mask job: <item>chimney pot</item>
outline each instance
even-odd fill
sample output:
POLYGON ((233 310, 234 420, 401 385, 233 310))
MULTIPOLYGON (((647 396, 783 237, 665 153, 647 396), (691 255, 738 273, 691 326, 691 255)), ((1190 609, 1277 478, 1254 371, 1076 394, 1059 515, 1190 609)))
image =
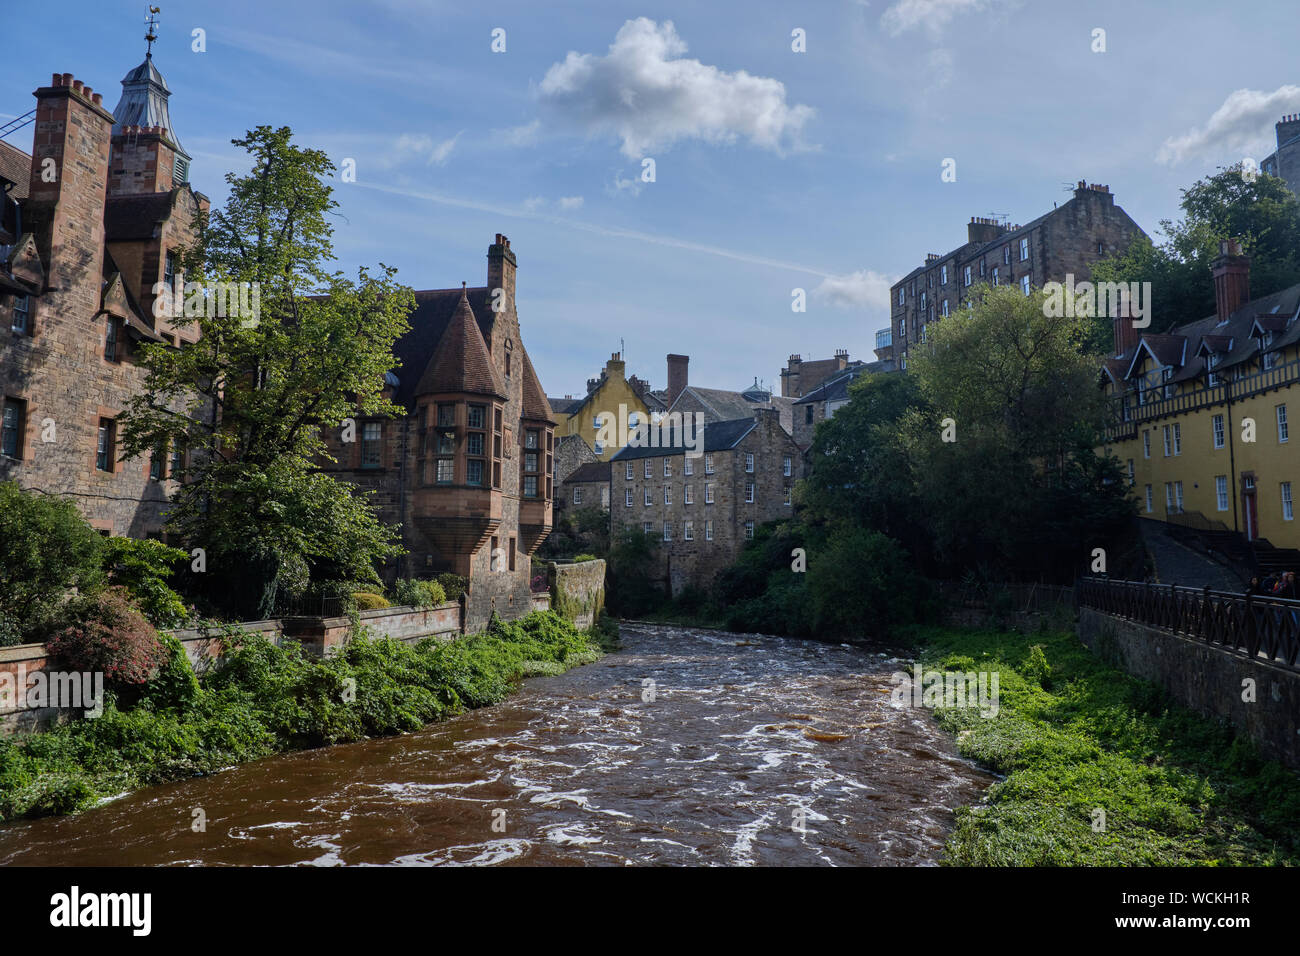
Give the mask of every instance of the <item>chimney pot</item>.
POLYGON ((74 77, 72 73, 68 72, 62 73, 62 82, 57 85, 66 86, 72 86, 74 77))
POLYGON ((102 105, 102 94, 98 92, 93 94, 93 100, 96 105, 102 105))
POLYGON ((72 87, 75 92, 81 92, 83 85, 81 81, 74 79, 72 82, 72 87))

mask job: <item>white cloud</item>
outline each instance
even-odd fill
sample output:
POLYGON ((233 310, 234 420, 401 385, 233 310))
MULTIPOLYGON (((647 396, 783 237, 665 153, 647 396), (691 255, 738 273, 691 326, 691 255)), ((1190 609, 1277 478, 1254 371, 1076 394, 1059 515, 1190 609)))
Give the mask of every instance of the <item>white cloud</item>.
POLYGON ((581 208, 585 199, 581 196, 572 196, 570 197, 561 197, 558 201, 560 210, 571 210, 581 208))
MULTIPOLYGON (((552 201, 540 196, 534 196, 523 201, 522 206, 526 212, 535 213, 550 205, 552 201)), ((553 202, 562 211, 574 210, 582 207, 584 200, 582 196, 572 196, 568 197, 561 197, 553 202)))
POLYGON ((1284 113, 1300 112, 1300 86, 1284 85, 1272 92, 1240 89, 1231 93, 1203 127, 1192 129, 1181 135, 1168 138, 1157 153, 1156 162, 1167 165, 1179 163, 1192 156, 1213 151, 1221 155, 1228 152, 1236 161, 1248 155, 1258 159, 1273 151, 1273 125, 1284 113))
POLYGON ((506 145, 515 147, 530 146, 537 142, 541 124, 539 119, 523 125, 494 131, 494 139, 498 139, 506 145))
POLYGON ((871 270, 859 270, 846 275, 828 275, 813 291, 813 297, 835 308, 888 310, 890 283, 889 277, 871 270))
POLYGON ((569 52, 564 61, 551 65, 539 86, 542 103, 563 119, 591 134, 613 134, 622 140, 622 152, 631 159, 643 156, 650 150, 665 148, 680 140, 693 138, 711 142, 732 142, 741 137, 762 148, 780 152, 786 147, 801 148, 801 129, 815 112, 808 106, 787 104, 784 84, 776 79, 754 76, 742 70, 731 73, 683 57, 687 47, 669 20, 661 25, 645 17, 624 22, 605 56, 569 52))
POLYGON ((954 73, 954 57, 951 50, 944 48, 936 48, 929 53, 927 59, 927 75, 929 79, 929 89, 933 91, 945 87, 952 81, 954 73))
POLYGON ((529 212, 534 212, 538 210, 545 204, 546 200, 542 197, 531 197, 523 201, 523 208, 529 212))
POLYGON ((980 12, 989 8, 994 0, 898 0, 882 13, 881 24, 893 37, 912 29, 923 27, 937 34, 941 28, 958 15, 970 12, 980 12))
POLYGON ((401 134, 394 145, 394 161, 400 161, 408 157, 423 158, 428 165, 444 165, 462 134, 459 132, 452 138, 435 143, 431 137, 425 134, 401 134))

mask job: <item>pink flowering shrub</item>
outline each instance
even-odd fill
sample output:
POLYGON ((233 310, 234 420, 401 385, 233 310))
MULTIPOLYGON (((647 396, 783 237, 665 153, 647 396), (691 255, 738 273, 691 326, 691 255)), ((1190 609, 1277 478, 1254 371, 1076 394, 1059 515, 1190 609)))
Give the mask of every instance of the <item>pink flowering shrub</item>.
POLYGON ((94 596, 71 604, 67 607, 69 622, 46 641, 47 653, 75 670, 103 673, 107 682, 121 684, 143 684, 168 655, 153 626, 127 600, 123 588, 109 588, 94 596))

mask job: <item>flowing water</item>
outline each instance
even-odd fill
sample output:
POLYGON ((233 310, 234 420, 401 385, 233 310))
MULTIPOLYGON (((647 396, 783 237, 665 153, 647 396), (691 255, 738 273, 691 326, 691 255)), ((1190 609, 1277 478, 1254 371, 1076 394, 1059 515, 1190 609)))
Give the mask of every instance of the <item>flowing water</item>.
POLYGON ((890 706, 891 674, 905 662, 861 648, 671 627, 624 625, 622 650, 559 676, 531 680, 509 700, 406 735, 269 758, 224 772, 132 793, 75 816, 0 827, 0 864, 46 865, 494 865, 861 865, 912 865, 937 863, 956 806, 975 802, 992 778, 961 758, 925 710, 890 706))

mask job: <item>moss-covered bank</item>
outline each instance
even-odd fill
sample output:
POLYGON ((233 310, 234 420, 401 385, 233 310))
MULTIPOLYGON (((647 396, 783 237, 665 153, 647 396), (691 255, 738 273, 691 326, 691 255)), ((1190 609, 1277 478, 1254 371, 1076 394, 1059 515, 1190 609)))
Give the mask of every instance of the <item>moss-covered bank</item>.
POLYGON ((178 642, 170 641, 171 658, 134 699, 110 698, 101 716, 60 725, 46 733, 0 738, 0 821, 75 812, 109 796, 144 786, 203 774, 276 753, 411 731, 438 720, 504 699, 523 677, 555 673, 598 659, 616 637, 618 628, 605 621, 583 633, 552 612, 534 612, 514 623, 494 621, 485 632, 451 642, 425 640, 416 645, 360 634, 338 654, 319 660, 305 656, 296 644, 281 646, 236 631, 228 635, 223 666, 197 681, 178 642))
POLYGON ((1172 703, 1160 688, 1110 668, 1091 655, 1073 633, 1058 631, 1023 634, 932 628, 919 632, 924 664, 939 670, 999 672, 1000 712, 990 720, 971 710, 938 710, 940 724, 957 735, 959 751, 1006 778, 991 786, 982 804, 958 810, 956 827, 947 845, 946 862, 957 865, 1288 865, 1300 864, 1300 777, 1263 757, 1229 728, 1172 703), (1104 830, 1094 830, 1097 808, 1104 810, 1104 830))

